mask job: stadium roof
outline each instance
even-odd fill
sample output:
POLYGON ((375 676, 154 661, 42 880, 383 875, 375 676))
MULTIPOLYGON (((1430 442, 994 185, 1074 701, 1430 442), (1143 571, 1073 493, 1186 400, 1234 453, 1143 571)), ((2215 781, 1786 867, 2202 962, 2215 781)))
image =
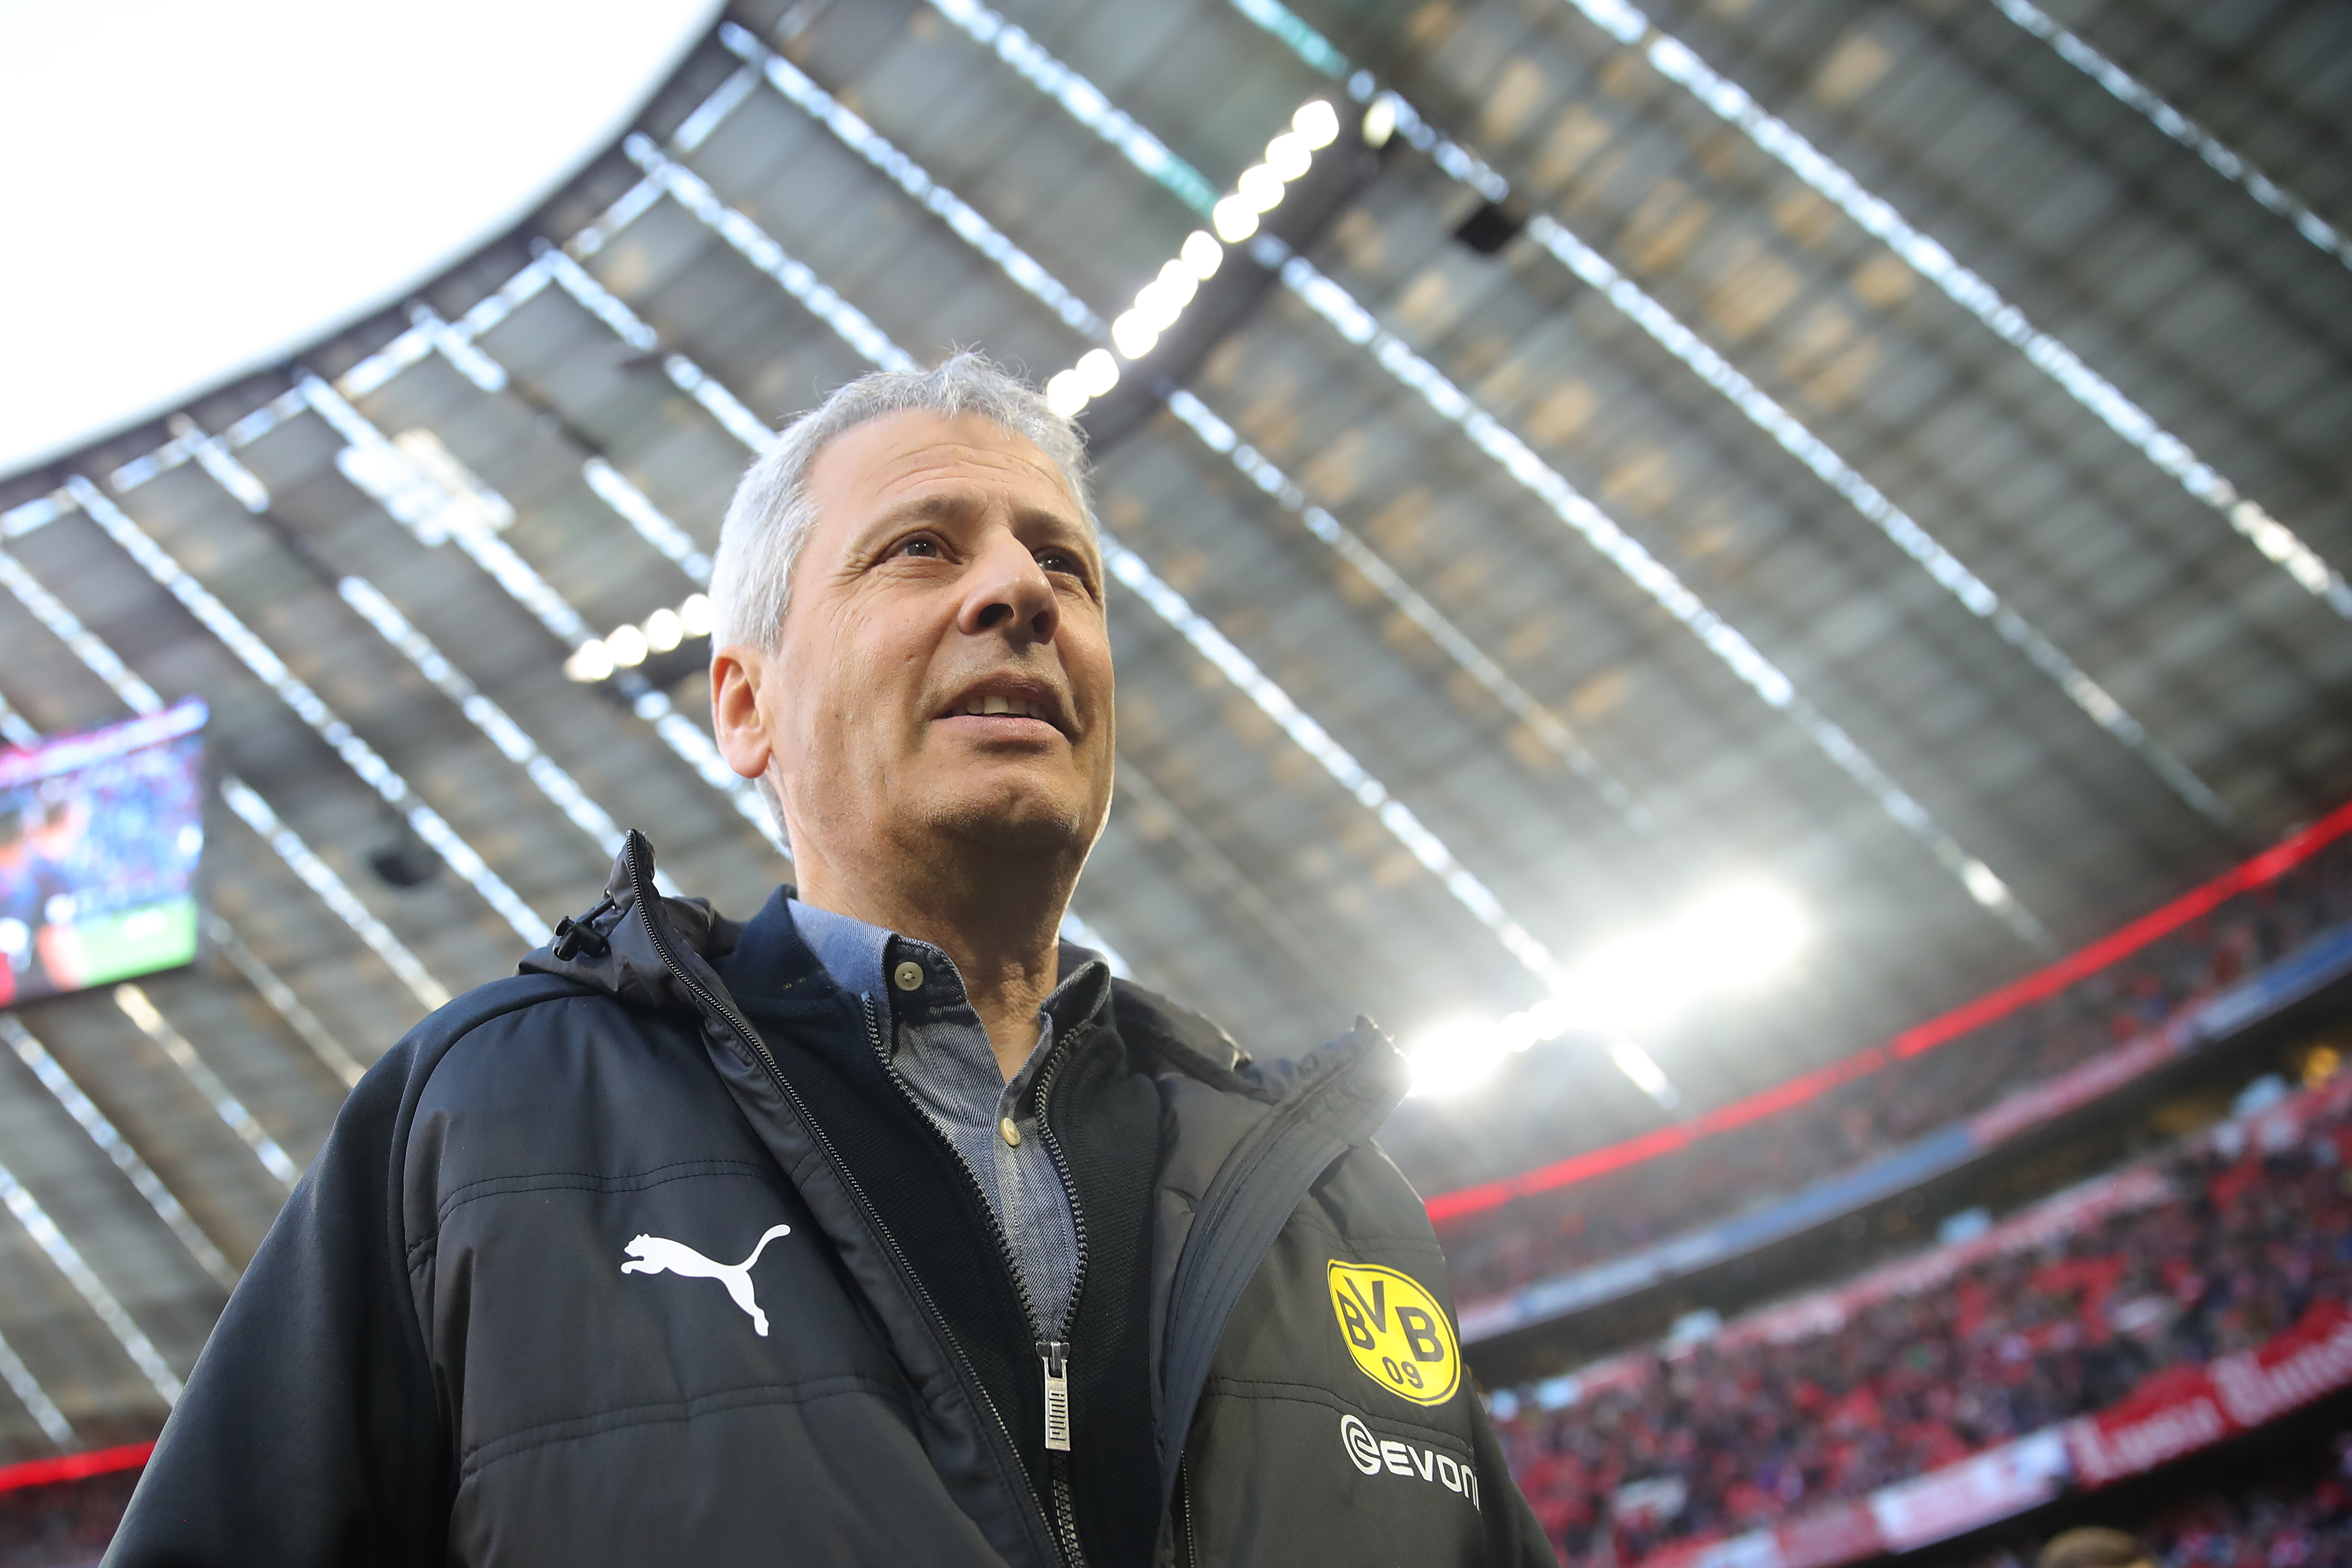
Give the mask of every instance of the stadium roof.
MULTIPOLYGON (((750 797, 711 757, 694 641, 591 681, 630 627, 678 632, 734 476, 772 424, 859 371, 976 345, 1044 380, 1095 350, 1307 101, 1335 107, 1339 133, 1180 316, 1172 280, 1146 300, 1166 334, 1091 405, 1121 680, 1119 798, 1075 912, 1140 979, 1212 1010, 1261 1053, 1301 1050, 1366 1011, 1410 1039, 1447 1018, 1521 1019, 1591 956, 1740 878, 1789 889, 1815 928, 1802 967, 1778 984, 1703 1004, 1638 1041, 1698 1111, 1866 1045, 2093 939, 2226 868, 2350 794, 2352 256, 2326 216, 2352 217, 2344 14, 2323 5, 2037 10, 2023 0, 1667 4, 1643 14, 1608 0, 980 5, 776 2, 735 6, 613 147, 526 222, 394 308, 0 489, 0 684, 16 741, 201 693, 223 789, 208 850, 216 955, 197 972, 24 1011, 0 1117, 12 1226, 1 1229, 2 1445, 29 1453, 147 1435, 218 1309, 223 1289, 34 1068, 46 1059, 235 1267, 285 1194, 260 1145, 313 1153, 348 1079, 439 996, 508 972, 528 937, 595 901, 618 825, 647 829, 674 883, 748 912, 779 875, 750 797), (370 863, 436 874, 395 889, 370 863)), ((1657 1125, 1667 1114, 1586 1030, 1510 1059, 1490 1087, 1400 1116, 1393 1148, 1427 1188, 1506 1173, 1657 1125)))

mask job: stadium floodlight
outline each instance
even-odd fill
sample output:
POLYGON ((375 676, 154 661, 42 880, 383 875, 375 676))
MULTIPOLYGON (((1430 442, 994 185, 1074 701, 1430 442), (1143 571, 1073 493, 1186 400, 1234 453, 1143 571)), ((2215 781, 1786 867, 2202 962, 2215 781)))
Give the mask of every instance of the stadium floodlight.
POLYGON ((1651 1031, 1677 1014, 1700 979, 1671 927, 1632 933, 1605 944, 1572 969, 1568 983, 1556 995, 1576 1027, 1609 1032, 1651 1031))
POLYGON ((650 649, 650 643, 645 632, 636 626, 625 624, 607 634, 603 640, 614 662, 623 668, 633 668, 644 662, 650 649))
POLYGON ((1065 370, 1049 378, 1044 390, 1048 405, 1056 416, 1066 418, 1073 417, 1084 409, 1089 400, 1079 385, 1075 372, 1065 370))
POLYGON ((1405 1052, 1412 1077, 1412 1093, 1441 1099, 1466 1092, 1490 1079, 1502 1067, 1509 1049, 1507 1034, 1501 1026, 1480 1020, 1455 1018, 1437 1026, 1417 1039, 1405 1052))
POLYGON ((1657 1062, 1630 1037, 1654 1033, 1705 1000, 1755 985, 1787 968, 1810 939, 1810 922, 1801 902, 1787 890, 1759 879, 1726 884, 1659 922, 1606 942, 1572 965, 1549 998, 1493 1022, 1450 1020, 1419 1037, 1406 1054, 1415 1095, 1444 1097, 1465 1092, 1492 1079, 1509 1055, 1571 1034, 1598 1040, 1616 1068, 1664 1108, 1674 1108, 1679 1095, 1657 1062))
POLYGON ((1329 102, 1317 98, 1302 105, 1294 114, 1291 128, 1310 152, 1328 147, 1339 136, 1339 123, 1337 112, 1329 102))
POLYGON ((1195 230, 1187 237, 1180 250, 1180 258, 1194 278, 1204 281, 1214 276, 1222 262, 1223 247, 1213 236, 1204 231, 1195 230))
POLYGON ((1305 139, 1293 132, 1286 132, 1276 135, 1267 142, 1264 154, 1265 165, 1285 182, 1294 181, 1304 175, 1311 164, 1312 153, 1305 139))
POLYGON ((1759 882, 1731 885, 1708 895, 1660 925, 1610 942, 1571 970, 1570 984, 1557 998, 1579 1028, 1609 1031, 1654 1029, 1704 997, 1756 984, 1785 967, 1805 942, 1808 924, 1797 901, 1782 889, 1759 882))
POLYGON ((1160 334, 1160 329, 1140 310, 1129 310, 1114 319, 1111 329, 1113 341, 1121 354, 1130 361, 1140 359, 1156 346, 1160 334))
POLYGON ((1239 195, 1224 196, 1215 203, 1211 211, 1211 221, 1217 237, 1228 244, 1238 244, 1255 234, 1258 226, 1258 210, 1239 195))
POLYGON ((1286 194, 1285 181, 1281 174, 1270 165, 1259 163, 1244 170, 1236 180, 1235 195, 1255 212, 1263 215, 1278 205, 1286 194))
POLYGON ((1102 396, 1117 385, 1119 376, 1118 366, 1111 355, 1098 348, 1082 354, 1072 367, 1079 384, 1091 398, 1102 396))
POLYGON ((1731 989, 1756 984, 1784 969, 1803 947, 1811 932, 1803 910, 1785 890, 1761 882, 1728 886, 1703 900, 1687 912, 1675 929, 1692 963, 1706 967, 1713 986, 1731 989))

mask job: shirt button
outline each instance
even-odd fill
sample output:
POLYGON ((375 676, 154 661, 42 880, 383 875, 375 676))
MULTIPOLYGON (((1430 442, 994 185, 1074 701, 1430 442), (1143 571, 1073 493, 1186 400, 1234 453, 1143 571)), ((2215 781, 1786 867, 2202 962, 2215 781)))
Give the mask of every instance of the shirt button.
POLYGON ((893 978, 898 989, 906 992, 912 992, 920 988, 925 982, 925 972, 919 964, 912 961, 905 961, 896 966, 893 978))
POLYGON ((1007 1146, 1017 1147, 1021 1142, 1021 1133, 1013 1121, 1008 1117, 1000 1121, 999 1131, 1007 1146))

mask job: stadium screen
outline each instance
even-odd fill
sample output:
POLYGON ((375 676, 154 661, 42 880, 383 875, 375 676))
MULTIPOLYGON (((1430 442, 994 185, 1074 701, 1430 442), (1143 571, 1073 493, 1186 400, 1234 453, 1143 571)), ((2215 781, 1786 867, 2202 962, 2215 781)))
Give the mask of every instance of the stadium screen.
POLYGON ((0 750, 0 1007, 187 964, 196 954, 198 933, 195 873, 203 838, 201 728, 208 715, 203 702, 192 698, 164 711, 24 749, 0 750))

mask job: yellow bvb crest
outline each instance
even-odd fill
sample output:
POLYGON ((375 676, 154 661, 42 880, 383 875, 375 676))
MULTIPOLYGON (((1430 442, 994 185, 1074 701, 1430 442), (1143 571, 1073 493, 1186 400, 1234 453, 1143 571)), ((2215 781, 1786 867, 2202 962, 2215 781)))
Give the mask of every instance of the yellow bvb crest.
POLYGON ((1460 1384, 1461 1360, 1456 1338, 1445 1312, 1431 1294, 1408 1275, 1382 1267, 1345 1263, 1333 1258, 1327 1268, 1332 1302, 1340 1331, 1360 1370, 1390 1391, 1417 1405, 1434 1405, 1449 1400, 1460 1384))

